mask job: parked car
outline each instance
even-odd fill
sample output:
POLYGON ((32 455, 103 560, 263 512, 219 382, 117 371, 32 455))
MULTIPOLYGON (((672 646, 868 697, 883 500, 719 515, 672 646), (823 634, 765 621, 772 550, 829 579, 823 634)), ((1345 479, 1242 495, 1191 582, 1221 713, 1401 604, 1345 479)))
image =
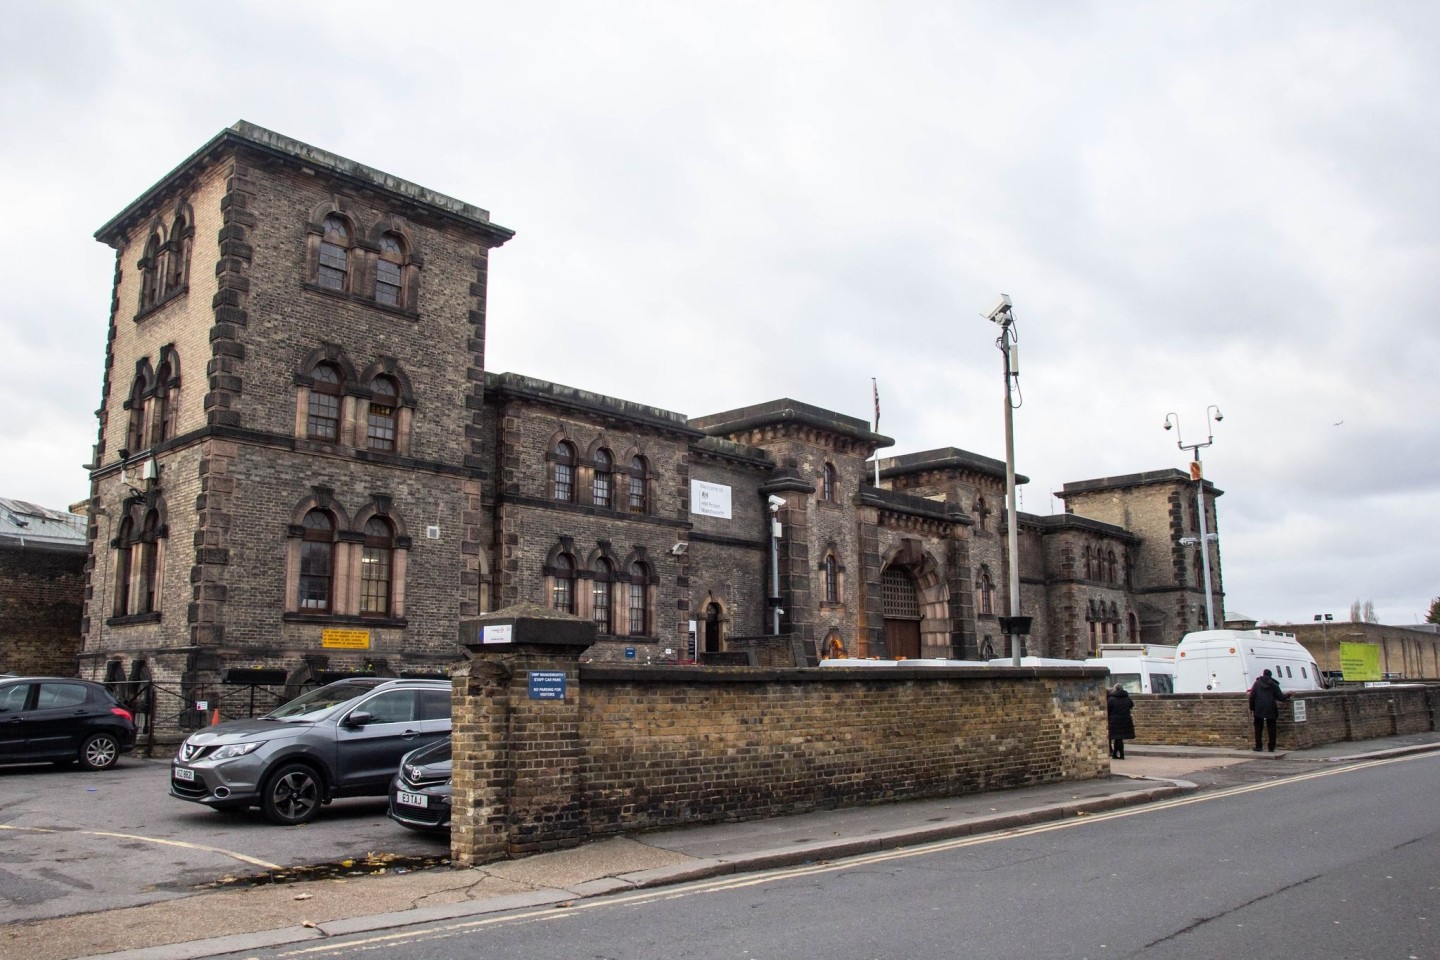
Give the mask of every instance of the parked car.
POLYGON ((341 796, 385 796, 400 758, 412 750, 449 736, 452 683, 439 680, 390 680, 366 677, 341 680, 310 691, 258 719, 223 722, 206 728, 188 737, 172 762, 170 795, 225 811, 257 806, 275 824, 292 825, 310 822, 322 806, 341 796))
POLYGON ((0 763, 52 762, 59 766, 78 762, 91 771, 113 768, 121 755, 134 749, 137 732, 132 714, 122 707, 102 684, 74 678, 8 676, 0 679, 0 763))
POLYGON ((399 824, 418 831, 449 831, 451 823, 452 762, 451 737, 443 739, 410 752, 402 760, 390 787, 389 817, 399 824))

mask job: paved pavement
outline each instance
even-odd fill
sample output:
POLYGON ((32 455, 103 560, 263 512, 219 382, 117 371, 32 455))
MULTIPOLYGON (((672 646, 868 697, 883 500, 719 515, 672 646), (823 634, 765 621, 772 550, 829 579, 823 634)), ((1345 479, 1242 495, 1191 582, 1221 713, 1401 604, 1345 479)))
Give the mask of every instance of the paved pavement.
POLYGON ((110 960, 181 960, 520 908, 566 903, 582 898, 851 855, 1015 827, 1156 801, 1196 790, 1303 773, 1321 764, 1440 749, 1440 732, 1264 755, 1218 748, 1127 747, 1127 760, 1112 762, 1112 775, 1094 780, 952 798, 814 813, 746 823, 690 827, 598 841, 569 850, 466 870, 439 868, 224 890, 137 907, 7 925, 0 933, 0 954, 35 960, 64 960, 103 956, 110 960))

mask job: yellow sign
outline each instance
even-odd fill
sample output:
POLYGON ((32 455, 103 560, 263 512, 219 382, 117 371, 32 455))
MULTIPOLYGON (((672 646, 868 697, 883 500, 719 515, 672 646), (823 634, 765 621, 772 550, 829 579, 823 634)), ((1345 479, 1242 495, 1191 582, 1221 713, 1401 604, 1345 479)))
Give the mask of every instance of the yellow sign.
POLYGON ((1379 644, 1347 642, 1341 642, 1340 647, 1340 662, 1343 679, 1347 681, 1382 681, 1382 674, 1380 668, 1380 649, 1379 644))
POLYGON ((364 650, 370 649, 370 633, 366 630, 324 629, 322 633, 322 647, 327 648, 355 649, 364 650))

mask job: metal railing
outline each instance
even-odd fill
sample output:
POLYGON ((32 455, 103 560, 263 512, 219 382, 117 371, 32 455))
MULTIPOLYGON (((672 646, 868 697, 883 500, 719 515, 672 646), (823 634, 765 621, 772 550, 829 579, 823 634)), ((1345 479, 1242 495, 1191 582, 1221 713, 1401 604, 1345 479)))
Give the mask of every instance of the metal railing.
POLYGON ((137 728, 137 743, 143 743, 143 757, 154 757, 157 741, 163 745, 178 742, 191 732, 220 721, 251 718, 264 715, 295 696, 299 692, 285 683, 222 683, 201 688, 193 688, 150 680, 108 681, 106 686, 122 706, 133 714, 137 728))

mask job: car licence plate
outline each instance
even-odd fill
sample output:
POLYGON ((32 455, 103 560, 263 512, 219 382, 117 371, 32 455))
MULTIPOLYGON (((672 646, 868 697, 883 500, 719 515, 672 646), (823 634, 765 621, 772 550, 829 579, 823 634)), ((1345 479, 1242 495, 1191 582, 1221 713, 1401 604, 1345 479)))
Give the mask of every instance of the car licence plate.
POLYGON ((173 772, 175 779, 182 781, 193 782, 195 778, 194 770, 176 767, 173 772))
POLYGON ((424 808, 428 807, 428 796, 401 791, 397 791, 396 799, 397 803, 412 806, 424 808))

